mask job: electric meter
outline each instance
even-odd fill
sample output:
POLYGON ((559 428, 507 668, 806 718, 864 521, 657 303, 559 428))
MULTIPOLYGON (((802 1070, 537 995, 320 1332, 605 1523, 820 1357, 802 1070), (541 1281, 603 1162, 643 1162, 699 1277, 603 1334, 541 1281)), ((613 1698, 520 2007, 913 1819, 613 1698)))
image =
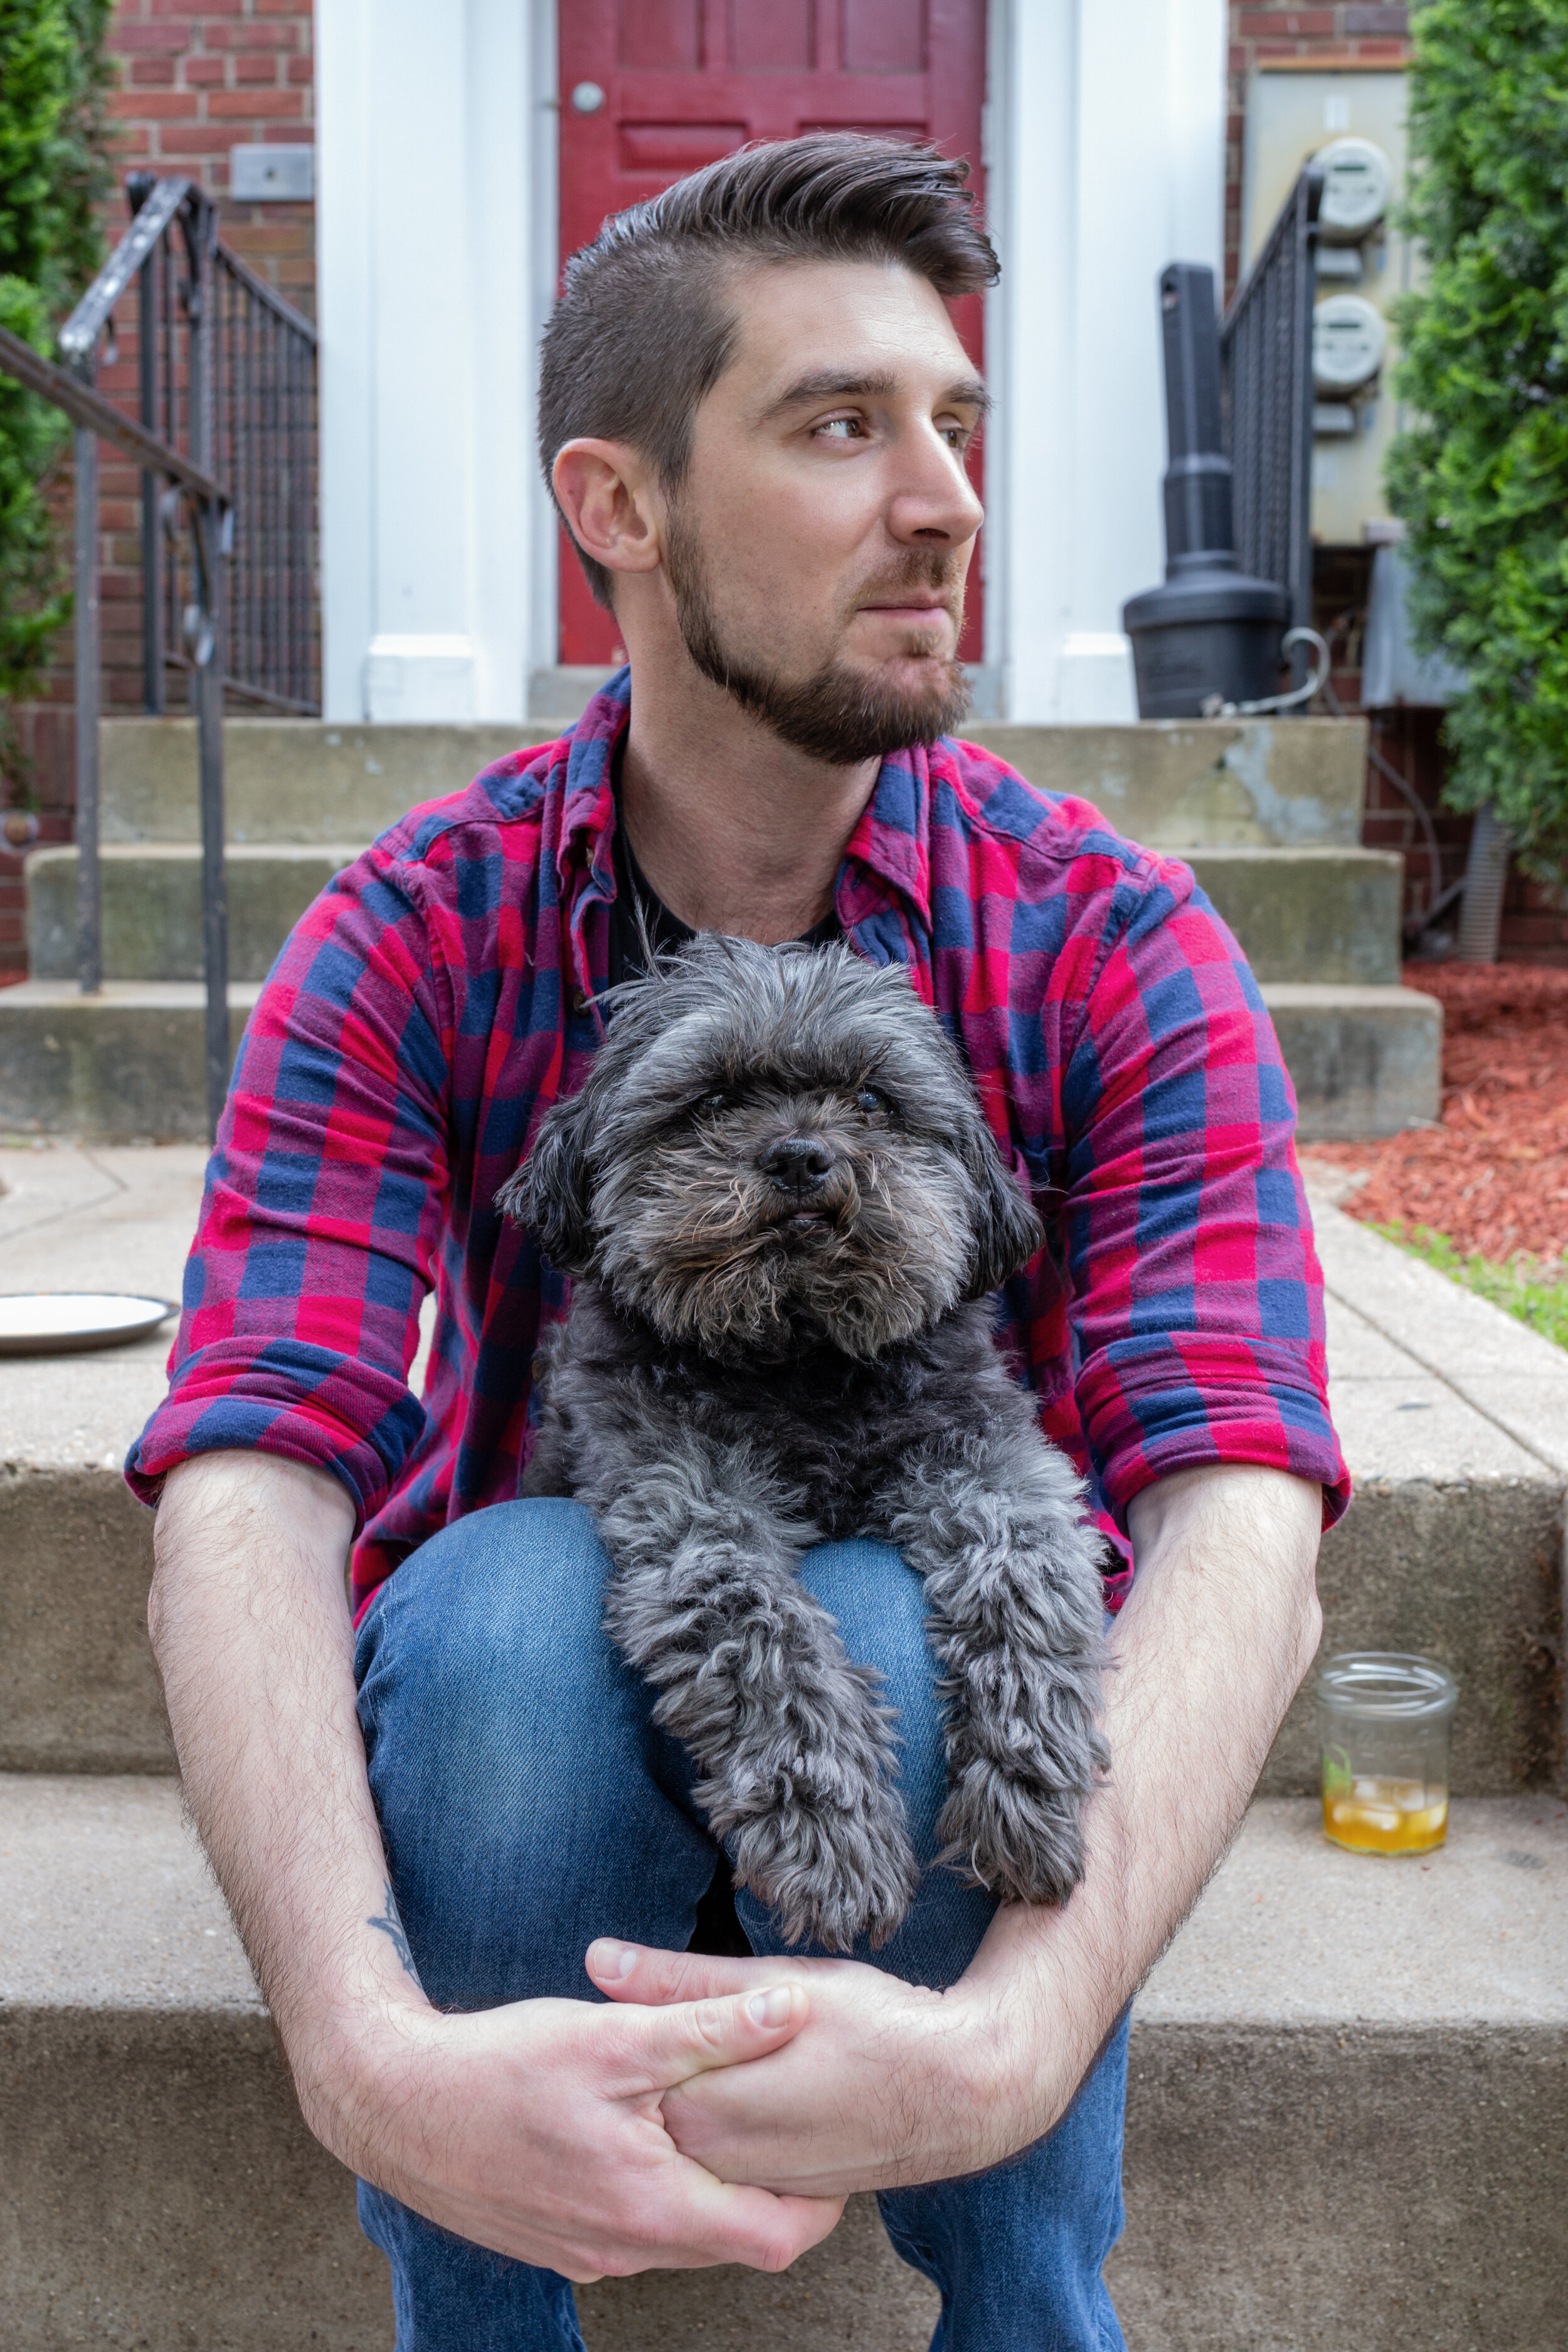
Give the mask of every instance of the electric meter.
POLYGON ((1313 311, 1312 362, 1315 390, 1328 397, 1342 396, 1368 383, 1377 375, 1386 350, 1386 328, 1382 315, 1371 301, 1358 295, 1334 295, 1318 303, 1313 311))
POLYGON ((1320 237, 1330 244, 1356 244, 1368 236, 1386 212, 1394 192, 1394 171, 1389 157, 1379 145, 1361 136, 1343 136, 1319 148, 1314 160, 1324 169, 1325 178, 1318 221, 1320 237))

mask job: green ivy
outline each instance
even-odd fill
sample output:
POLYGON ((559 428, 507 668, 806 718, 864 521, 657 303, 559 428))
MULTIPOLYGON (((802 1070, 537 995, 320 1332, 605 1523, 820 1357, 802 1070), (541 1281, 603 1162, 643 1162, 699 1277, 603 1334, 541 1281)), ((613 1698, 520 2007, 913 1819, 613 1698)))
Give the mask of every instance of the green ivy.
POLYGON ((1447 713, 1450 804, 1470 810, 1490 802, 1514 833, 1525 866, 1549 881, 1568 877, 1568 0, 1430 0, 1413 17, 1415 57, 1410 85, 1411 186, 1405 221, 1429 256, 1429 280, 1398 310, 1402 352, 1395 386, 1419 419, 1394 443, 1387 471, 1390 505, 1408 526, 1413 629, 1423 649, 1445 651, 1467 670, 1469 685, 1447 713))
MULTIPOLYGON (((0 0, 0 322, 41 352, 51 353, 54 333, 100 266, 102 248, 94 208, 110 189, 106 100, 110 73, 104 47, 112 0, 0 0)), ((14 748, 8 707, 35 687, 49 639, 71 612, 60 540, 47 501, 50 470, 69 436, 68 424, 53 407, 0 374, 0 747, 14 748)))

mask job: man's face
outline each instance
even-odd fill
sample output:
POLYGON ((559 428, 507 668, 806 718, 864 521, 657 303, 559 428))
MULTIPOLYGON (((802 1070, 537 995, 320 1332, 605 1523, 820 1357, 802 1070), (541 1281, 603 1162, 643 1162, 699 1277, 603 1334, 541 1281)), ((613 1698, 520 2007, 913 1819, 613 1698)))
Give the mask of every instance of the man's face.
POLYGON ((966 572, 983 511, 964 470, 964 454, 979 425, 985 397, 941 299, 928 282, 897 265, 808 263, 753 268, 740 280, 737 353, 696 416, 689 471, 666 518, 665 566, 684 641, 697 667, 788 741, 821 760, 847 765, 935 738, 960 719, 969 700, 957 657, 966 572))

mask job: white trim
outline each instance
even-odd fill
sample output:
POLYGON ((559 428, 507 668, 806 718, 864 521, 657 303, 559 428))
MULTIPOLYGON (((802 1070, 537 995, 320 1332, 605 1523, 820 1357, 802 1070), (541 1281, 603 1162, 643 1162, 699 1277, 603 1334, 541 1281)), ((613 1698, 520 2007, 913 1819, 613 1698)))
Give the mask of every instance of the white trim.
POLYGON ((559 270, 559 111, 556 0, 526 0, 530 23, 531 85, 527 120, 531 126, 530 231, 528 262, 530 296, 526 409, 528 495, 525 516, 531 614, 529 670, 552 668, 559 662, 559 544, 557 517, 540 467, 537 452, 537 399, 540 341, 554 304, 559 270))
POLYGON ((1005 272, 986 323, 997 407, 987 463, 992 540, 987 572, 1008 717, 1032 722, 1127 719, 1134 716, 1131 665, 1119 621, 1123 602, 1163 574, 1160 488, 1165 456, 1155 278, 1169 259, 1220 262, 1223 226, 1226 24, 1218 0, 993 0, 990 69, 991 218, 1005 272))
POLYGON ((317 0, 322 196, 318 216, 321 345, 321 445, 326 717, 349 724, 364 719, 521 720, 540 623, 534 545, 539 538, 531 445, 535 309, 528 295, 538 231, 537 110, 531 101, 543 0, 521 10, 510 0, 317 0))

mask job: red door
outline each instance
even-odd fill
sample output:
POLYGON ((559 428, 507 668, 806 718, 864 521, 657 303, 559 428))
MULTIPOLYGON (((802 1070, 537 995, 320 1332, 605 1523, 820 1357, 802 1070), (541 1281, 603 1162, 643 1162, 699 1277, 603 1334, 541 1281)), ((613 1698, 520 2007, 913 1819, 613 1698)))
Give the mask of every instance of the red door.
MULTIPOLYGON (((684 174, 753 140, 789 137, 814 128, 858 128, 938 142, 949 154, 967 156, 981 199, 980 131, 984 77, 985 0, 563 0, 558 15, 561 114, 560 217, 562 260, 594 238, 606 215, 658 193, 684 174)), ((565 664, 603 664, 621 657, 613 619, 593 603, 568 540, 562 534, 560 659, 565 664)), ((972 297, 954 306, 959 332, 977 366, 982 361, 982 302, 972 297)), ((980 583, 975 564, 962 652, 967 660, 981 658, 980 583)))

